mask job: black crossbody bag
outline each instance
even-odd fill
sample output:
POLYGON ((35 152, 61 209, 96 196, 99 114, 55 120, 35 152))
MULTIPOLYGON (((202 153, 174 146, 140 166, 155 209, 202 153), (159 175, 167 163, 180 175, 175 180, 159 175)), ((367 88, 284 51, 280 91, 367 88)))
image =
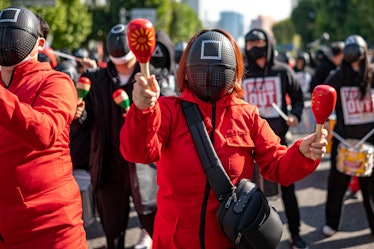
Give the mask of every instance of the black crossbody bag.
POLYGON ((219 202, 219 207, 217 211, 218 222, 223 232, 236 249, 275 249, 278 245, 282 236, 283 227, 279 216, 273 207, 270 206, 265 196, 258 186, 248 179, 242 179, 235 185, 233 185, 222 165, 214 149, 201 116, 200 112, 196 104, 184 101, 181 101, 183 111, 203 167, 209 183, 215 194, 219 202))

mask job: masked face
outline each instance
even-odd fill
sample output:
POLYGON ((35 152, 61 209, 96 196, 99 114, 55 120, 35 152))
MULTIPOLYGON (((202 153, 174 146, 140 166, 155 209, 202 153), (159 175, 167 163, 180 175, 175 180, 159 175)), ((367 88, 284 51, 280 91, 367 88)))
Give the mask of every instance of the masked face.
POLYGON ((135 57, 133 53, 131 52, 133 51, 129 51, 127 54, 121 57, 115 57, 110 55, 110 60, 116 65, 123 65, 129 62, 130 61, 135 57))
POLYGON ((248 59, 256 60, 260 58, 265 57, 267 54, 267 39, 266 34, 262 31, 254 29, 255 30, 253 30, 246 34, 245 39, 246 43, 245 44, 245 54, 248 59))
POLYGON ((189 88, 199 98, 204 101, 211 102, 219 99, 232 91, 233 83, 235 79, 236 59, 234 49, 231 43, 227 37, 221 33, 216 31, 210 31, 200 35, 191 46, 187 59, 187 76, 189 88))
POLYGON ((126 32, 126 26, 122 24, 116 24, 110 31, 107 37, 107 50, 113 63, 117 65, 122 65, 127 63, 133 59, 134 55, 131 51, 128 45, 127 37, 126 32))
POLYGON ((30 60, 30 54, 36 43, 37 43, 38 37, 39 20, 32 12, 26 9, 15 7, 10 7, 1 11, 0 16, 0 65, 4 67, 10 67, 18 65, 22 62, 30 60))
POLYGON ((348 62, 348 63, 352 63, 359 60, 359 59, 363 59, 364 55, 364 53, 363 49, 358 46, 359 45, 354 44, 350 44, 350 45, 345 46, 344 51, 344 60, 348 62))
POLYGON ((365 56, 365 50, 367 47, 367 45, 364 39, 360 36, 356 35, 351 35, 353 36, 350 36, 346 39, 345 44, 343 51, 344 55, 344 60, 350 63, 357 62, 355 61, 362 60, 365 56))
POLYGON ((12 70, 19 65, 20 65, 27 62, 32 60, 37 57, 38 54, 37 53, 32 56, 30 54, 26 56, 26 58, 20 62, 14 65, 10 66, 3 66, 1 67, 5 70, 12 70))
POLYGON ((254 46, 256 47, 252 47, 250 50, 246 51, 246 56, 249 58, 253 58, 251 59, 256 60, 258 59, 266 56, 267 52, 267 47, 260 47, 254 46))

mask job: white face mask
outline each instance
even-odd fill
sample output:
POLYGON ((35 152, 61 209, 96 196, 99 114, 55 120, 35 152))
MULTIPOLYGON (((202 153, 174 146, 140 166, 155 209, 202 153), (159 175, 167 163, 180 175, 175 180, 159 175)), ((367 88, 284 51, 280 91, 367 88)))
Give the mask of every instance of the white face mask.
POLYGON ((29 54, 27 55, 25 59, 24 59, 20 62, 14 65, 10 66, 2 66, 2 69, 10 71, 11 70, 12 70, 19 65, 32 60, 37 57, 38 53, 34 53, 36 54, 33 56, 32 56, 29 54))
POLYGON ((122 65, 127 63, 133 59, 134 57, 134 55, 131 50, 130 52, 129 52, 125 55, 121 57, 116 57, 110 56, 110 60, 116 65, 122 65))

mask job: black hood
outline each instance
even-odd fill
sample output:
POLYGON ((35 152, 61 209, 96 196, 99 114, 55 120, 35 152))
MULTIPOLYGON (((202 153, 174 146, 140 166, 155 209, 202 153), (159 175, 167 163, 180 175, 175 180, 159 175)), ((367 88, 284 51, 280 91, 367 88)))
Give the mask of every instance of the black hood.
POLYGON ((166 71, 171 74, 174 73, 174 46, 170 38, 166 33, 162 31, 158 31, 156 34, 156 44, 155 49, 151 57, 150 62, 151 70, 162 71, 166 71))
POLYGON ((275 53, 275 47, 274 42, 273 40, 265 30, 261 29, 253 29, 247 33, 246 38, 250 32, 256 31, 259 32, 263 34, 267 43, 267 47, 266 45, 267 51, 266 60, 266 64, 264 68, 260 68, 256 63, 256 61, 251 58, 246 57, 247 63, 247 71, 248 73, 255 72, 259 72, 259 71, 264 73, 263 76, 266 76, 267 73, 274 63, 275 53))

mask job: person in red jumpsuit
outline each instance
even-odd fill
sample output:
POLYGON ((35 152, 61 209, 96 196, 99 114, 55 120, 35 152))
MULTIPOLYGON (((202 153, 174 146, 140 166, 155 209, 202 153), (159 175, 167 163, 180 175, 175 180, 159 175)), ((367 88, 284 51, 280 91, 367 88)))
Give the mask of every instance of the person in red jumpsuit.
POLYGON ((45 40, 39 19, 34 13, 26 9, 17 7, 9 7, 1 10, 0 21, 0 63, 1 67, 0 78, 0 176, 0 249, 87 249, 86 234, 83 227, 81 198, 79 188, 72 174, 72 165, 69 148, 69 127, 75 115, 78 97, 74 85, 67 74, 53 70, 49 63, 37 61, 38 52, 44 48, 45 40))
POLYGON ((219 29, 201 30, 189 41, 179 65, 177 80, 181 95, 177 97, 159 97, 160 91, 154 75, 147 79, 139 72, 135 77, 136 81, 133 92, 133 102, 126 117, 126 121, 120 132, 121 150, 122 154, 127 160, 145 163, 156 162, 158 190, 157 197, 158 210, 156 214, 153 238, 153 248, 158 249, 169 248, 178 249, 189 248, 228 249, 233 247, 222 231, 217 221, 216 213, 219 202, 212 191, 204 198, 207 180, 181 107, 180 100, 196 103, 200 110, 209 135, 214 136, 214 148, 231 180, 235 184, 242 178, 252 179, 255 159, 262 173, 267 179, 288 185, 314 172, 325 152, 327 131, 323 131, 322 139, 316 142, 316 135, 312 134, 295 142, 289 149, 283 145, 265 120, 261 118, 256 107, 244 101, 241 83, 244 71, 243 58, 236 42, 227 32, 219 29), (200 229, 202 221, 205 222, 205 229, 200 229), (128 139, 133 143, 127 143, 128 139))

